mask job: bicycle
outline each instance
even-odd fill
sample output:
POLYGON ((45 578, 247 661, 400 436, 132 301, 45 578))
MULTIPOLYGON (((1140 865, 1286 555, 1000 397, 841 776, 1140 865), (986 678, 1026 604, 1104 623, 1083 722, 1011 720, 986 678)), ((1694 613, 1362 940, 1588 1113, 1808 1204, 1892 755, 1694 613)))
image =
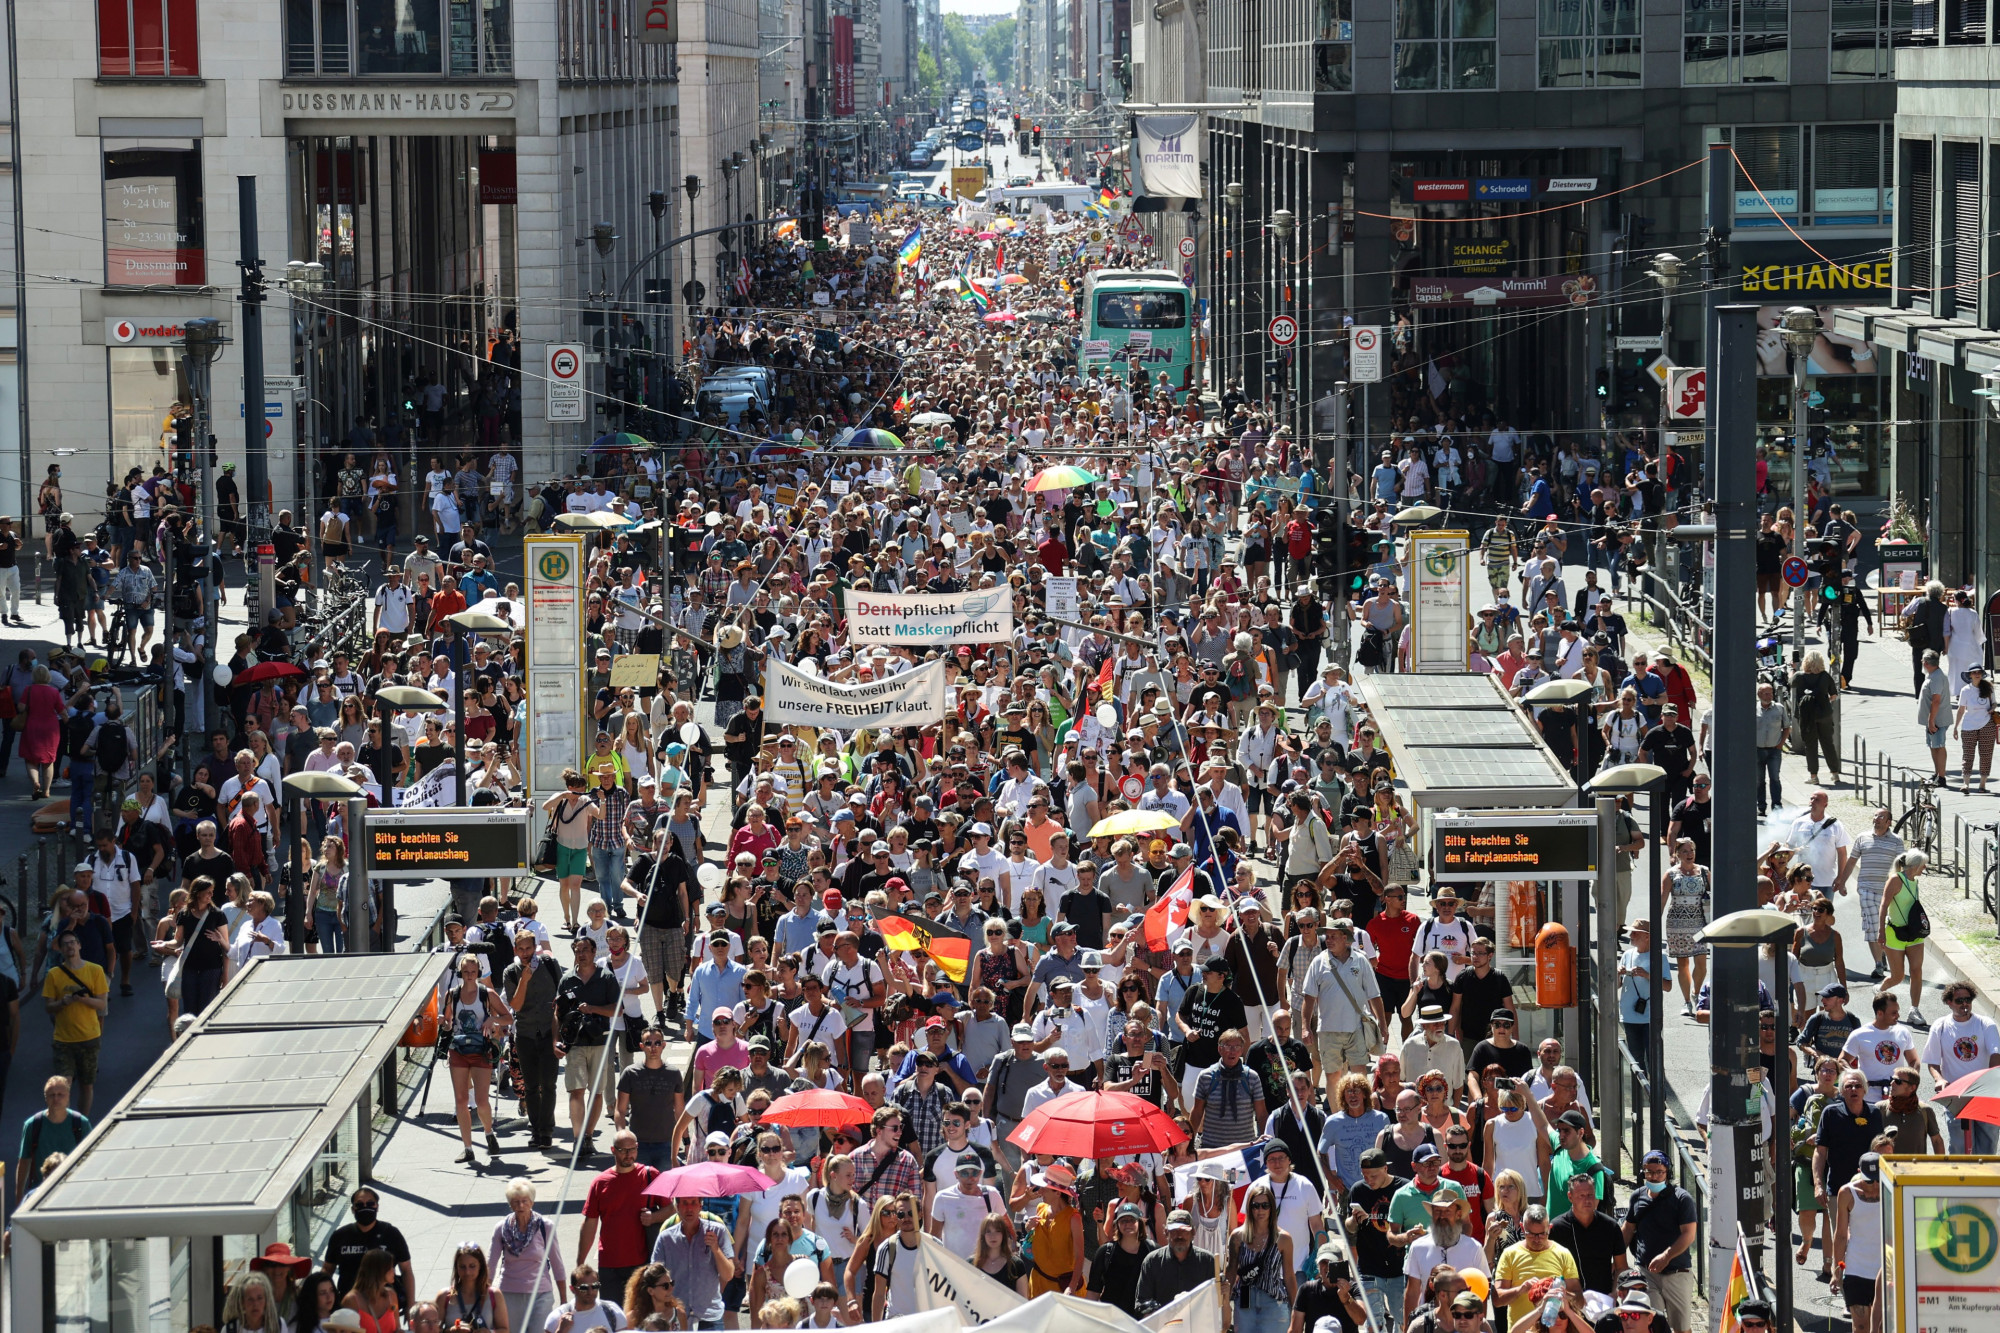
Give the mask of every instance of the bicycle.
POLYGON ((1933 789, 1927 782, 1918 787, 1911 804, 1894 824, 1894 832, 1903 839, 1907 847, 1923 851, 1927 858, 1933 856, 1940 826, 1940 816, 1933 789))
POLYGON ((1996 916, 1996 909, 2000 902, 2000 821, 1970 825, 1969 831, 1987 833, 1992 840, 1988 848, 1988 863, 1982 879, 1982 901, 1985 912, 1991 917, 1996 916))

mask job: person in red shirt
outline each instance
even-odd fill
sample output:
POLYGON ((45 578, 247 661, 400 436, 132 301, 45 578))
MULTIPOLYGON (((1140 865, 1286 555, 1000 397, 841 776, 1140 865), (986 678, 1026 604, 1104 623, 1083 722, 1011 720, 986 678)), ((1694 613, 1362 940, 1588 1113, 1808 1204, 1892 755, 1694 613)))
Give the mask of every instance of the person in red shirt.
POLYGON ((1493 1205, 1494 1191, 1491 1179, 1487 1172, 1471 1160, 1471 1139, 1469 1131, 1462 1125, 1455 1125, 1444 1132, 1445 1164, 1440 1173, 1442 1177, 1458 1183, 1464 1191, 1467 1203, 1466 1233, 1483 1246, 1485 1239, 1485 1219, 1493 1205))
MULTIPOLYGON (((1376 945, 1377 957, 1372 960, 1385 1010, 1394 1014, 1400 1009, 1410 987, 1413 943, 1422 923, 1421 918, 1406 909, 1407 888, 1399 884, 1383 887, 1380 909, 1364 929, 1376 945)), ((1403 1039, 1410 1036, 1410 1019, 1405 1015, 1401 1020, 1403 1039)))
POLYGON ((1680 717, 1691 725, 1699 716, 1695 689, 1688 671, 1676 662, 1670 651, 1655 653, 1653 671, 1666 685, 1666 702, 1674 704, 1678 707, 1680 717))
POLYGON ((644 1189, 660 1174, 655 1168, 638 1162, 638 1140, 631 1131, 619 1131, 610 1144, 615 1164, 592 1179, 585 1199, 576 1261, 579 1267, 589 1262, 594 1243, 597 1248, 597 1266, 603 1293, 623 1292, 632 1273, 649 1260, 645 1229, 667 1218, 673 1210, 669 1201, 644 1198, 644 1189))
POLYGON ((1037 549, 1038 558, 1049 574, 1053 576, 1062 576, 1070 554, 1064 542, 1059 528, 1052 528, 1049 536, 1037 549))

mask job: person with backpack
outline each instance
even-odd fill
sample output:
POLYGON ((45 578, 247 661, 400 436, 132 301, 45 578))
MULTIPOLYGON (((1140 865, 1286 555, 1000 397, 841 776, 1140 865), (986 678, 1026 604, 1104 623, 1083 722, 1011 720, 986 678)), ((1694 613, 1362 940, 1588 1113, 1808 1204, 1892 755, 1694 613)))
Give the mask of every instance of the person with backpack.
POLYGON ((468 1088, 475 1099, 489 1153, 497 1157, 501 1149, 495 1132, 489 1092, 499 1036, 505 1032, 514 1015, 496 991, 481 978, 481 958, 467 953, 458 962, 458 983, 447 992, 440 1010, 453 1086, 453 1098, 463 1150, 457 1161, 468 1164, 475 1159, 471 1139, 471 1112, 467 1102, 468 1088))
POLYGON ((58 1074, 47 1079, 42 1090, 45 1107, 24 1121, 15 1171, 16 1199, 20 1199, 41 1184, 44 1164, 52 1154, 70 1154, 91 1132, 92 1122, 86 1114, 70 1109, 71 1080, 58 1074))
POLYGON ((135 993, 130 979, 142 904, 139 900, 141 873, 138 860, 132 853, 119 846, 114 831, 108 827, 98 830, 95 841, 96 850, 87 860, 94 885, 109 904, 113 938, 113 956, 119 976, 122 996, 129 997, 135 993))

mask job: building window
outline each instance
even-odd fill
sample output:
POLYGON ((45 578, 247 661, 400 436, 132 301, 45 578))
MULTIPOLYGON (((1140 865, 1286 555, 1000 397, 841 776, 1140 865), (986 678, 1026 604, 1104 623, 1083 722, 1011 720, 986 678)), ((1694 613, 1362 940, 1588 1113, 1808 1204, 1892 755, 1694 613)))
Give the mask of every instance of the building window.
POLYGON ((1724 127, 1720 132, 1722 140, 1733 145, 1740 164, 1735 175, 1734 224, 1737 228, 1878 225, 1888 222, 1892 213, 1889 125, 1877 123, 1724 127))
POLYGON ((112 286, 200 286, 206 283, 200 141, 196 140, 109 140, 103 140, 106 282, 112 286))
POLYGON ((1315 0, 1316 22, 1316 39, 1314 49, 1314 90, 1321 93, 1343 93, 1352 91, 1352 0, 1315 0))
MULTIPOLYGON (((1830 75, 1834 81, 1885 80, 1893 77, 1893 50, 1899 47, 1933 47, 1940 41, 1938 0, 1832 0, 1830 11, 1831 44, 1830 75)), ((1985 19, 1983 0, 1954 0, 1951 10, 1954 43, 1984 41, 1985 19)))
POLYGON ((1395 0, 1394 89, 1399 91, 1474 90, 1495 88, 1495 0, 1395 0))
POLYGON ((1637 0, 1539 0, 1539 84, 1544 88, 1637 87, 1641 78, 1640 51, 1641 13, 1637 0))
POLYGON ((1789 78, 1788 46, 1789 0, 1684 0, 1684 84, 1785 83, 1789 78))
POLYGON ((174 346, 108 347, 112 465, 110 476, 123 477, 132 466, 147 471, 165 455, 167 423, 173 419, 177 405, 183 408, 191 401, 182 350, 174 346))
POLYGON ((195 77, 199 76, 198 0, 98 0, 99 42, 99 72, 101 77, 195 77))
POLYGON ((455 77, 511 75, 511 0, 286 0, 287 74, 292 76, 397 77, 444 74, 455 77))

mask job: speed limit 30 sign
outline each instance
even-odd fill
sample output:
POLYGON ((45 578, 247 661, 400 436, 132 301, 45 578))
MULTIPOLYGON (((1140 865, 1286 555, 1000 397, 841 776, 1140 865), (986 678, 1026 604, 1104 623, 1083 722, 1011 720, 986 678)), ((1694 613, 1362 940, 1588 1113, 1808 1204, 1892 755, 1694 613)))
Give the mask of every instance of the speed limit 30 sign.
POLYGON ((1289 347, 1296 342, 1298 335, 1298 326, 1295 318, 1289 315, 1281 314, 1273 317, 1268 327, 1268 336, 1272 344, 1279 347, 1289 347))
POLYGON ((1194 236, 1182 237, 1178 244, 1179 253, 1182 257, 1191 259, 1195 257, 1197 250, 1197 244, 1194 236))
POLYGON ((584 348, 582 344, 548 344, 547 348, 546 403, 546 420, 550 422, 579 422, 584 420, 584 348))

